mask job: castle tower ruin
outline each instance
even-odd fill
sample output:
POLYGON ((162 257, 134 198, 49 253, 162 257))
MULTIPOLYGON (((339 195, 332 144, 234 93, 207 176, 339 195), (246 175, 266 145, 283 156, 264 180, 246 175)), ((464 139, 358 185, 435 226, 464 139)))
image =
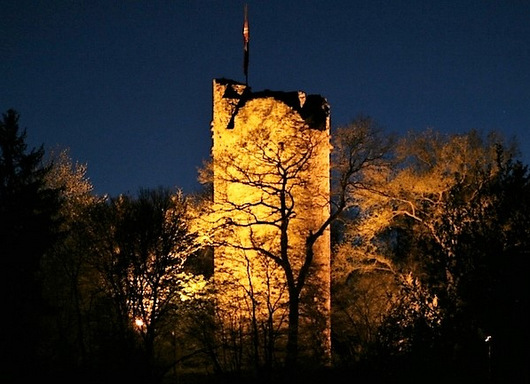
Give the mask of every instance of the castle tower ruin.
POLYGON ((237 327, 252 339, 254 359, 267 362, 273 354, 269 345, 280 351, 286 345, 290 303, 289 281, 291 288, 307 275, 306 282, 297 294, 299 301, 299 336, 300 356, 327 362, 330 358, 330 235, 328 227, 307 252, 308 239, 319 230, 329 216, 330 180, 330 115, 328 102, 320 95, 307 95, 303 92, 252 91, 244 84, 225 79, 213 79, 213 92, 212 146, 214 198, 216 234, 214 256, 214 277, 219 290, 218 304, 223 317, 231 327, 237 327), (312 261, 307 264, 308 254, 312 261))

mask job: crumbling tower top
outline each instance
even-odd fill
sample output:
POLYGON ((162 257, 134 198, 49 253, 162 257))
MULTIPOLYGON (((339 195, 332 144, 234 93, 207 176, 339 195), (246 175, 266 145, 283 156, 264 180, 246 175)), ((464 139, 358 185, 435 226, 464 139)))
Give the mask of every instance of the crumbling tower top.
POLYGON ((234 129, 234 121, 240 109, 242 108, 249 102, 256 99, 264 99, 271 98, 283 103, 297 112, 309 127, 320 130, 325 130, 329 128, 330 110, 329 104, 325 98, 319 95, 308 95, 302 91, 289 91, 291 92, 265 90, 257 92, 253 92, 250 87, 237 81, 222 78, 213 80, 213 91, 214 119, 219 118, 225 121, 219 125, 230 129, 234 129))

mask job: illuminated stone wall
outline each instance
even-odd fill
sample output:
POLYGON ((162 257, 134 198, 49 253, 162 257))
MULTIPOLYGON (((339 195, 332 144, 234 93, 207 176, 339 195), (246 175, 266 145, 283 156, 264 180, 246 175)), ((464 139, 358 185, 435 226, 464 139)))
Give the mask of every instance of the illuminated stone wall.
MULTIPOLYGON (((330 172, 329 107, 325 99, 317 95, 307 95, 302 92, 281 92, 265 91, 253 93, 246 85, 225 79, 215 79, 213 83, 213 110, 212 129, 213 141, 214 205, 218 216, 215 222, 217 226, 214 259, 216 285, 220 288, 219 303, 227 319, 243 327, 249 324, 253 312, 259 323, 271 318, 278 329, 285 329, 287 325, 288 297, 284 272, 272 259, 287 256, 292 265, 295 280, 305 256, 305 240, 308 234, 317 230, 329 215, 330 172), (288 225, 287 254, 281 254, 281 223, 288 225)), ((317 342, 325 355, 330 354, 330 235, 328 229, 315 245, 315 256, 307 286, 301 291, 300 345, 317 342)))

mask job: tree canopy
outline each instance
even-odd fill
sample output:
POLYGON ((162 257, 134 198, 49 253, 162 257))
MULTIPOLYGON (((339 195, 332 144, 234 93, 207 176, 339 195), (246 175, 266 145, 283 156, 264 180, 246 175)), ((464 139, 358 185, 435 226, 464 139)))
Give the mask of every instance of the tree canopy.
POLYGON ((45 158, 44 147, 28 148, 18 112, 9 109, 0 120, 0 232, 1 286, 8 315, 2 315, 1 345, 8 353, 1 363, 0 379, 8 383, 44 377, 87 382, 161 382, 173 379, 186 383, 200 375, 224 375, 231 380, 247 378, 273 381, 284 377, 274 371, 293 345, 304 353, 295 356, 306 364, 308 382, 323 382, 319 373, 344 372, 360 380, 461 381, 523 382, 528 379, 528 278, 530 239, 530 171, 518 158, 517 149, 495 132, 485 135, 477 131, 445 135, 432 129, 400 137, 391 136, 371 118, 363 115, 331 132, 331 138, 296 125, 280 130, 283 140, 269 142, 270 127, 259 127, 234 143, 240 150, 218 151, 217 169, 202 169, 203 182, 216 177, 238 187, 238 200, 223 199, 223 189, 210 190, 198 199, 177 189, 141 189, 137 195, 96 196, 87 175, 87 165, 74 162, 66 149, 45 158), (320 344, 322 323, 309 323, 320 299, 317 282, 323 281, 313 268, 322 234, 331 232, 331 289, 331 370, 317 372, 316 354, 305 353, 320 344), (222 272, 245 284, 245 296, 231 301, 232 307, 266 315, 243 318, 241 311, 230 313, 231 328, 223 326, 215 309, 219 296, 209 294, 227 289, 212 276, 213 264, 233 256, 233 250, 259 254, 257 260, 241 259, 242 271, 226 268, 222 272), (316 190, 311 170, 320 144, 333 147, 329 160, 331 183, 316 190), (309 337, 293 338, 289 349, 277 326, 291 320, 295 331, 300 319, 315 326, 309 337), (262 273, 269 292, 257 294, 254 277, 262 273), (211 246, 227 251, 213 261, 211 246), (316 217, 310 208, 316 204, 327 214, 316 217), (240 161, 248 156, 254 159, 251 164, 240 161), (234 237, 236 228, 246 229, 234 237))

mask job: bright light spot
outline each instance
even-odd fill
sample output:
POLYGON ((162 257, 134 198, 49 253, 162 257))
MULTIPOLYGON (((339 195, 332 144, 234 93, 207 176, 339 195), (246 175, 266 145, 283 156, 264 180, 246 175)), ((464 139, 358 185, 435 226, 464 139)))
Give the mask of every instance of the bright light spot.
POLYGON ((144 323, 142 319, 135 319, 135 325, 140 328, 143 327, 144 323))
POLYGON ((490 341, 491 341, 492 337, 493 336, 487 336, 485 339, 485 341, 486 343, 490 341))

